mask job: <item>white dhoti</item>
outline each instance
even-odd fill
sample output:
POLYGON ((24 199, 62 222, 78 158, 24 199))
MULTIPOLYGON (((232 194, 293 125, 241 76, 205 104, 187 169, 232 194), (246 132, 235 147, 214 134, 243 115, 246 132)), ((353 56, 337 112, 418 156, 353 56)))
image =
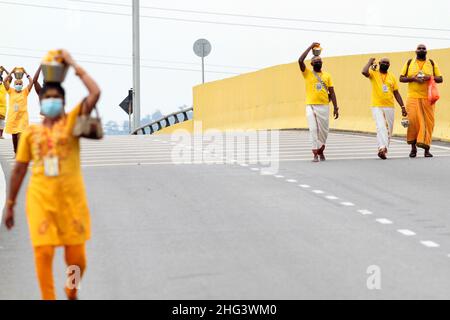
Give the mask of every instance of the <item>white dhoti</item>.
POLYGON ((395 109, 392 107, 373 107, 372 112, 375 122, 376 122, 377 132, 378 149, 380 150, 389 147, 393 131, 394 122, 395 114, 395 109))
POLYGON ((329 131, 329 115, 330 109, 329 105, 306 105, 306 114, 309 127, 310 136, 310 140, 312 145, 312 150, 317 150, 326 144, 327 139, 329 131))

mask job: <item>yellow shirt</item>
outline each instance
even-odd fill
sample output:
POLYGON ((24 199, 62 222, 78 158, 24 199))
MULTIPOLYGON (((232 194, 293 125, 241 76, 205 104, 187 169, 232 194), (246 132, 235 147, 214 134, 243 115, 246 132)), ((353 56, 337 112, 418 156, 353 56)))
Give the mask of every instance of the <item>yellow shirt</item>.
MULTIPOLYGON (((324 86, 317 79, 312 71, 307 68, 302 74, 305 80, 306 90, 306 105, 329 105, 329 100, 328 93, 324 86)), ((330 74, 326 72, 317 73, 328 88, 333 87, 333 83, 330 74)))
POLYGON ((369 77, 372 87, 372 101, 371 105, 374 107, 394 107, 394 91, 398 90, 398 84, 393 74, 389 72, 384 74, 377 70, 375 71, 369 68, 369 77))
MULTIPOLYGON (((409 82, 408 85, 408 98, 428 98, 428 82, 421 83, 413 82, 409 82)), ((421 69, 425 75, 433 76, 433 67, 430 61, 428 59, 425 63, 424 62, 422 68, 416 59, 413 59, 409 67, 408 74, 405 76, 411 77, 416 76, 421 69)), ((435 76, 441 76, 441 72, 437 64, 435 62, 435 76)), ((407 67, 407 62, 403 68, 401 74, 405 75, 407 67)))
POLYGON ((5 119, 6 113, 7 104, 7 100, 6 98, 7 92, 5 88, 3 83, 1 83, 0 86, 0 119, 5 119))
POLYGON ((27 86, 21 92, 17 92, 13 87, 10 87, 8 92, 9 96, 9 108, 8 108, 5 132, 11 134, 15 134, 23 132, 27 128, 29 124, 27 106, 27 101, 29 93, 27 86))
POLYGON ((19 144, 16 161, 24 163, 32 162, 32 173, 27 191, 26 202, 26 208, 32 245, 37 246, 50 245, 54 246, 82 244, 90 238, 90 219, 85 190, 80 163, 80 152, 79 139, 71 134, 81 107, 80 103, 76 108, 59 121, 50 129, 40 125, 32 125, 23 132, 19 144), (50 154, 55 154, 58 159, 59 175, 55 177, 45 176, 44 167, 44 158, 50 154))

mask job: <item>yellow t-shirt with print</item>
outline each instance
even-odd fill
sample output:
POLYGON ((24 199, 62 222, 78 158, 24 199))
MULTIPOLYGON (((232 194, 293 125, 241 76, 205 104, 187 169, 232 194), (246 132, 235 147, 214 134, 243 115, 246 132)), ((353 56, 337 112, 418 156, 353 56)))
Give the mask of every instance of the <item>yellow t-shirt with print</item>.
POLYGON ((31 176, 27 191, 26 202, 26 209, 32 245, 37 246, 51 245, 56 246, 82 244, 90 238, 90 219, 85 190, 80 163, 80 151, 79 138, 73 136, 72 131, 81 108, 80 104, 67 114, 50 129, 40 125, 32 125, 23 132, 19 142, 18 152, 16 158, 16 162, 28 163, 32 161, 31 176), (44 163, 49 154, 55 154, 58 159, 59 174, 53 177, 45 175, 44 163))
POLYGON ((0 85, 0 119, 5 119, 6 115, 7 103, 7 96, 6 98, 7 92, 2 82, 0 85))
POLYGON ((384 74, 377 70, 369 69, 369 79, 371 83, 372 87, 372 99, 371 106, 376 107, 394 107, 394 91, 398 91, 398 83, 394 75, 389 72, 384 74))
MULTIPOLYGON (((421 63, 422 62, 415 59, 413 59, 409 67, 408 74, 405 74, 407 70, 407 62, 403 68, 401 74, 408 77, 414 77, 422 70, 425 75, 432 76, 433 74, 433 66, 429 60, 425 62, 421 63)), ((426 81, 422 83, 412 82, 408 83, 408 98, 428 98, 428 82, 426 81)), ((441 76, 441 72, 436 62, 434 62, 435 66, 434 67, 434 76, 441 76)))
MULTIPOLYGON (((312 71, 307 68, 302 73, 305 80, 306 94, 306 105, 329 105, 329 100, 328 93, 325 87, 321 84, 312 71)), ((326 72, 319 72, 318 75, 322 80, 325 85, 329 88, 334 86, 330 74, 326 72)))
POLYGON ((9 134, 15 134, 23 132, 29 125, 28 106, 27 102, 29 93, 28 87, 25 87, 21 92, 17 92, 13 87, 10 87, 8 92, 9 96, 9 108, 8 108, 6 124, 5 128, 5 132, 9 134))

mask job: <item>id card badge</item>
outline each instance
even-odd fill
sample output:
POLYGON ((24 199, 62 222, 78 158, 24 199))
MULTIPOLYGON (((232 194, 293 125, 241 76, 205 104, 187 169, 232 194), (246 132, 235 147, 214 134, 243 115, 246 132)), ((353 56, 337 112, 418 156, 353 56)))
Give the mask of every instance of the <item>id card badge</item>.
POLYGON ((44 158, 44 172, 46 176, 51 177, 55 177, 59 175, 59 161, 58 157, 54 156, 49 156, 44 158))
POLYGON ((17 112, 19 111, 19 107, 18 104, 15 104, 14 107, 14 111, 17 112))
POLYGON ((316 89, 317 91, 321 91, 322 89, 322 84, 321 83, 317 83, 316 85, 316 89))
POLYGON ((388 87, 386 84, 383 84, 382 89, 384 93, 388 93, 389 92, 388 87))

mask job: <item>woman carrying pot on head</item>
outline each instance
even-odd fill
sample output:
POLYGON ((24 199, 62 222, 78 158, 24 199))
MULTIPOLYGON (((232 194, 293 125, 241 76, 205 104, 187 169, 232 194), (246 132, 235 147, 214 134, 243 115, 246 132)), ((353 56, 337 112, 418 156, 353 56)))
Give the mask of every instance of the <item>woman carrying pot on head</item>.
POLYGON ((65 291, 68 299, 77 299, 77 288, 86 266, 85 242, 90 238, 90 219, 80 162, 80 150, 79 137, 73 135, 73 129, 80 114, 89 115, 95 107, 100 95, 100 89, 94 80, 75 62, 67 51, 60 50, 58 59, 68 66, 73 67, 75 72, 90 93, 77 106, 67 113, 65 111, 65 92, 60 83, 45 82, 40 91, 41 114, 44 118, 41 124, 31 126, 23 132, 18 149, 15 167, 11 176, 9 192, 6 208, 5 224, 9 230, 14 226, 14 210, 18 193, 28 168, 29 162, 33 161, 32 172, 26 196, 26 210, 35 260, 37 274, 43 299, 56 299, 52 273, 52 261, 56 247, 64 246, 65 250, 65 260, 70 269, 71 285, 66 287, 65 291))
POLYGON ((12 136, 14 152, 17 153, 18 142, 21 134, 29 125, 28 106, 28 96, 33 86, 34 81, 28 73, 22 68, 14 68, 5 79, 4 86, 9 95, 9 104, 6 121, 5 132, 11 134, 12 136), (28 78, 29 84, 24 88, 22 77, 24 74, 28 78), (12 81, 12 74, 16 76, 13 89, 10 85, 12 81))

